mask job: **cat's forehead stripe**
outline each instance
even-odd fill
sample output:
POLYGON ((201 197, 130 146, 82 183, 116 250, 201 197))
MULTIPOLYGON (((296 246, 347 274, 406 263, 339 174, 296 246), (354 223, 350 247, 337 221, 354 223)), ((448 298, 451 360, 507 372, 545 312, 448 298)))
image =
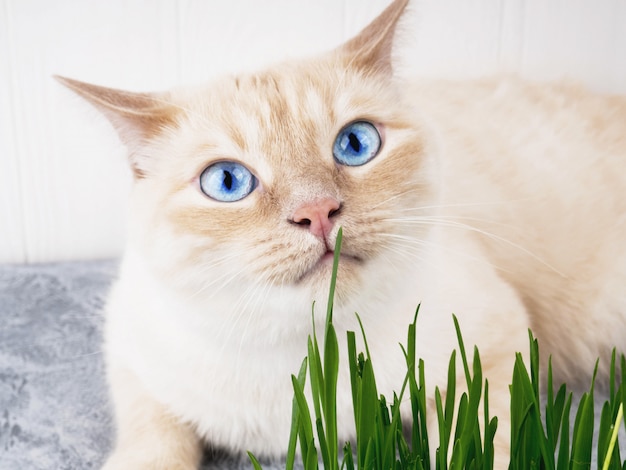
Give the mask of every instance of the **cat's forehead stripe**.
POLYGON ((230 120, 227 125, 227 131, 234 141, 243 151, 251 153, 260 152, 266 157, 278 156, 282 159, 304 151, 313 151, 317 144, 315 141, 320 131, 320 126, 325 127, 327 122, 332 119, 335 113, 328 93, 318 88, 312 78, 267 73, 235 78, 232 100, 239 106, 229 111, 230 120))

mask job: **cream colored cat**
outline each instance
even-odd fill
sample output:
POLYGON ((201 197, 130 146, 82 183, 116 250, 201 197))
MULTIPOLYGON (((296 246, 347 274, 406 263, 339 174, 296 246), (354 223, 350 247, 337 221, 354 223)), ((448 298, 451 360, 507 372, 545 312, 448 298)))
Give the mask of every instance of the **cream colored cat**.
MULTIPOLYGON (((332 251, 339 226, 344 234, 334 319, 342 347, 347 329, 357 330, 355 311, 363 318, 381 392, 398 391, 406 371, 400 346, 418 303, 423 304, 418 323, 418 354, 425 359, 428 385, 444 387, 449 356, 456 343, 451 313, 458 315, 466 343, 478 345, 490 386, 490 410, 500 418, 495 466, 503 468, 507 459, 508 391, 515 351, 527 351, 527 328, 531 326, 563 378, 571 380, 592 369, 595 360, 615 345, 626 346, 626 97, 594 95, 569 85, 540 86, 509 78, 464 82, 424 81, 402 82, 392 74, 391 51, 395 27, 407 0, 396 0, 353 40, 318 58, 281 64, 258 73, 221 79, 204 88, 178 90, 157 94, 136 94, 60 79, 106 114, 128 147, 134 176, 128 242, 120 273, 107 305, 106 358, 118 425, 117 445, 105 469, 196 469, 203 444, 275 457, 286 451, 292 396, 290 378, 305 355, 313 300, 324 303, 328 290, 332 251)), ((342 441, 352 436, 351 397, 344 360, 339 383, 339 430, 342 441)))

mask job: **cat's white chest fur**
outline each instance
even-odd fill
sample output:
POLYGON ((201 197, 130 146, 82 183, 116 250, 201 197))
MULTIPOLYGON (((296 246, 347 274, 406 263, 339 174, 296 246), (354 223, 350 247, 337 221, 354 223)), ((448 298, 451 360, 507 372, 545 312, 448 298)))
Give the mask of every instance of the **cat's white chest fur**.
MULTIPOLYGON (((190 301, 176 296, 164 283, 156 281, 142 263, 129 251, 122 269, 122 280, 132 278, 135 282, 122 282, 114 289, 108 311, 107 336, 108 360, 113 369, 123 367, 132 369, 150 393, 177 415, 190 422, 213 445, 239 451, 251 450, 260 455, 275 455, 283 452, 289 431, 292 397, 291 374, 296 374, 306 353, 306 338, 312 331, 310 314, 312 299, 304 299, 296 292, 287 295, 279 290, 252 301, 265 301, 261 308, 252 307, 243 313, 238 310, 239 291, 235 288, 190 301)), ((345 330, 359 331, 355 313, 359 313, 368 335, 368 343, 375 366, 379 366, 377 377, 379 391, 389 397, 400 389, 406 373, 406 365, 399 344, 406 343, 405 335, 418 303, 423 302, 418 322, 418 356, 424 358, 431 388, 445 384, 449 354, 456 344, 451 312, 458 312, 466 339, 472 344, 481 343, 486 354, 495 346, 499 355, 508 350, 511 361, 515 351, 524 347, 524 336, 510 333, 527 326, 523 308, 512 290, 495 275, 490 265, 475 259, 472 243, 455 244, 467 257, 465 262, 436 248, 423 258, 433 269, 412 269, 409 262, 401 272, 381 263, 376 270, 381 278, 372 277, 370 284, 352 303, 336 307, 335 316, 342 358, 338 394, 339 435, 345 440, 354 434, 346 349, 345 330)), ((324 318, 324 302, 318 302, 318 320, 324 318)), ((434 237, 443 248, 447 242, 438 235, 434 237)), ((492 390, 507 384, 493 380, 492 390)))

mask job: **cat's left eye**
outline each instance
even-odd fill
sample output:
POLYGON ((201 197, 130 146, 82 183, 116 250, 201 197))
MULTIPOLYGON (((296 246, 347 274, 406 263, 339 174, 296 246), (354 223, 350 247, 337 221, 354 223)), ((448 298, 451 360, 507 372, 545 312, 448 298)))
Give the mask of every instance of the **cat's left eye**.
POLYGON ((213 199, 222 202, 233 202, 238 201, 246 197, 254 190, 257 185, 257 180, 251 172, 246 167, 241 164, 236 162, 223 161, 212 164, 201 173, 199 180, 200 188, 204 194, 213 199))
POLYGON ((333 147, 333 154, 336 161, 341 164, 349 166, 361 166, 368 162, 378 154, 382 143, 380 135, 376 127, 371 123, 367 121, 356 121, 346 126, 340 131, 335 140, 333 147))

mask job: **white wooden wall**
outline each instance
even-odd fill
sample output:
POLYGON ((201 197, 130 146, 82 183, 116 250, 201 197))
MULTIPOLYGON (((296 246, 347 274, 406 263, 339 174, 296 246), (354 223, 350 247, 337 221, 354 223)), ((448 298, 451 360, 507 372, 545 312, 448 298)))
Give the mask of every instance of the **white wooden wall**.
MULTIPOLYGON (((217 74, 251 69, 275 60, 310 54, 335 46, 358 31, 387 4, 387 0, 0 0, 0 262, 34 262, 119 256, 123 243, 126 198, 130 182, 122 146, 107 123, 93 110, 50 78, 54 73, 114 87, 136 90, 157 90, 179 84, 199 82, 217 74)), ((433 76, 464 77, 482 75, 504 69, 540 79, 574 78, 602 91, 626 92, 626 0, 413 0, 403 39, 404 73, 419 73, 433 76)))

